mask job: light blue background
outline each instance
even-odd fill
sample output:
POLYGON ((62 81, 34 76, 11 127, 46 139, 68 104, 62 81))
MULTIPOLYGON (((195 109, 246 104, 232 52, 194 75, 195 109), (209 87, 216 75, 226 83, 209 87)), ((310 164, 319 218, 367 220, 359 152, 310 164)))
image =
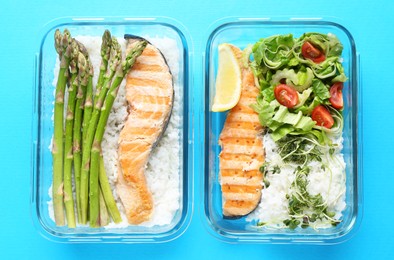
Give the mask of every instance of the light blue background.
MULTIPOLYGON (((60 1, 0 1, 0 121, 1 144, 0 149, 1 174, 0 189, 0 259, 101 259, 106 258, 117 259, 295 259, 387 259, 394 258, 393 243, 394 196, 393 192, 394 172, 392 168, 394 140, 392 132, 394 128, 393 107, 394 83, 393 79, 394 5, 392 1, 347 1, 343 0, 307 1, 250 1, 246 0, 188 1, 173 0, 163 1, 80 1, 76 0, 60 1), (360 229, 351 240, 339 245, 320 246, 249 244, 245 245, 227 244, 217 240, 207 233, 202 224, 201 167, 196 162, 195 173, 195 206, 193 219, 187 231, 178 239, 169 243, 148 245, 94 244, 60 244, 51 242, 40 236, 32 223, 30 209, 31 162, 30 158, 33 69, 33 59, 39 39, 39 32, 46 23, 53 19, 64 16, 79 17, 123 16, 131 17, 150 16, 167 16, 179 20, 188 29, 194 44, 193 70, 194 82, 193 92, 196 100, 202 100, 202 56, 209 25, 218 19, 229 16, 248 17, 265 17, 276 16, 307 17, 334 16, 340 18, 340 22, 349 29, 355 38, 357 49, 361 56, 361 85, 364 95, 361 111, 364 122, 364 215, 360 229)), ((196 141, 202 134, 196 130, 196 141)), ((197 112, 201 110, 201 104, 197 104, 197 112)), ((197 121, 196 125, 201 125, 203 121, 197 121)))

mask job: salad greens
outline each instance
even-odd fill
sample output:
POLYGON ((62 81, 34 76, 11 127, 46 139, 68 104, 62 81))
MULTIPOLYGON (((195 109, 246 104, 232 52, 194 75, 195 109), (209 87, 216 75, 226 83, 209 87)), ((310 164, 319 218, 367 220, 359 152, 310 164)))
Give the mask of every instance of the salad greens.
MULTIPOLYGON (((330 99, 330 87, 336 82, 343 82, 347 80, 342 66, 340 57, 343 47, 337 38, 333 34, 305 33, 299 38, 294 38, 292 34, 276 35, 259 40, 252 48, 253 60, 250 64, 260 88, 260 93, 257 99, 257 103, 253 105, 253 109, 258 113, 261 125, 267 127, 272 134, 274 141, 278 141, 288 135, 299 135, 312 133, 322 142, 326 138, 321 138, 322 132, 330 132, 329 128, 321 127, 312 118, 312 112, 317 106, 322 105, 332 113, 333 108, 330 99), (275 97, 274 88, 281 84, 285 84, 297 91, 299 102, 293 107, 284 107, 275 97), (303 53, 303 46, 306 42, 311 44, 320 53, 324 60, 317 62, 303 53)), ((341 116, 335 116, 334 129, 343 124, 341 116)))

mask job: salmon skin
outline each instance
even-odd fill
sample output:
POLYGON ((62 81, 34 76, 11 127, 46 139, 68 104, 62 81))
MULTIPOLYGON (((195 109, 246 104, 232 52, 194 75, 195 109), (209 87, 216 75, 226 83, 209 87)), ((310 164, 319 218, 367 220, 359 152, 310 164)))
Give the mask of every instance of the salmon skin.
MULTIPOLYGON (((116 185, 116 189, 124 207, 129 224, 139 224, 149 220, 152 214, 154 206, 151 192, 147 185, 145 174, 145 170, 151 153, 163 134, 169 121, 173 105, 174 93, 173 82, 173 78, 168 65, 164 57, 156 47, 149 43, 137 60, 126 79, 126 98, 128 102, 128 110, 129 114, 119 137, 118 160, 119 158, 119 172, 116 185)), ((143 38, 140 37, 125 35, 127 42, 127 49, 130 50, 134 44, 143 38)))
POLYGON ((263 182, 263 175, 259 170, 260 166, 264 163, 265 155, 262 139, 263 127, 259 124, 258 114, 249 105, 256 103, 256 98, 259 93, 259 89, 255 86, 253 73, 249 67, 244 67, 241 63, 242 51, 234 45, 230 47, 237 58, 241 68, 242 86, 240 99, 235 107, 230 110, 225 121, 223 129, 219 137, 219 144, 222 149, 219 155, 220 170, 219 175, 222 193, 222 200, 223 216, 226 218, 236 218, 244 216, 253 211, 258 205, 260 201, 263 182))

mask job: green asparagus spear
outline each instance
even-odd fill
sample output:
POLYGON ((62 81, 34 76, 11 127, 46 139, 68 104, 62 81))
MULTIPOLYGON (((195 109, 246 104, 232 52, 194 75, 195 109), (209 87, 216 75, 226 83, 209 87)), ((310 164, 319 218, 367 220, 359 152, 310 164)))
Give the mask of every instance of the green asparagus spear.
POLYGON ((76 226, 74 206, 74 202, 72 188, 72 173, 73 151, 73 132, 75 112, 75 107, 77 92, 80 84, 79 79, 81 77, 81 73, 84 74, 85 72, 86 61, 83 55, 79 52, 78 59, 73 59, 70 63, 71 83, 68 89, 69 94, 68 99, 68 103, 66 112, 65 133, 65 142, 64 165, 64 201, 66 212, 67 224, 69 228, 75 228, 76 226))
POLYGON ((111 110, 119 89, 119 87, 124 77, 129 71, 134 64, 137 57, 140 56, 147 44, 147 41, 138 41, 127 55, 125 60, 116 68, 116 72, 104 104, 101 110, 100 118, 97 126, 91 151, 90 179, 89 180, 90 186, 89 199, 90 227, 97 227, 99 224, 99 187, 98 183, 99 169, 99 162, 101 150, 101 144, 108 119, 111 110))
POLYGON ((70 38, 67 38, 67 42, 65 43, 69 44, 70 40, 71 42, 71 37, 69 33, 66 29, 65 34, 66 35, 62 35, 59 29, 58 28, 55 32, 54 37, 55 45, 55 49, 59 56, 59 60, 61 61, 63 57, 64 48, 66 48, 68 47, 63 44, 63 38, 66 37, 70 37, 70 38))
POLYGON ((107 208, 105 202, 104 198, 103 197, 102 191, 103 190, 99 189, 99 201, 100 219, 100 226, 103 226, 101 227, 108 225, 110 221, 110 219, 107 208))
POLYGON ((82 128, 82 138, 83 142, 86 138, 86 135, 89 123, 89 122, 91 118, 93 107, 93 68, 91 64, 90 65, 90 70, 86 92, 86 96, 84 106, 84 110, 82 128))
POLYGON ((103 85, 106 71, 107 71, 108 63, 110 57, 112 44, 111 33, 107 30, 106 29, 102 37, 102 42, 100 55, 101 53, 101 61, 100 70, 96 87, 96 94, 94 102, 98 99, 99 92, 101 89, 103 85))
POLYGON ((89 55, 86 49, 82 44, 78 42, 79 50, 83 55, 86 62, 85 66, 82 66, 83 60, 78 63, 79 69, 79 86, 76 98, 75 110, 75 114, 73 134, 73 148, 74 170, 74 175, 76 195, 75 198, 76 198, 77 210, 78 222, 81 222, 81 218, 80 193, 80 185, 81 163, 82 158, 81 153, 82 142, 81 135, 82 121, 83 115, 84 105, 86 94, 86 90, 92 71, 92 65, 89 58, 89 55))
MULTIPOLYGON (((107 29, 102 36, 101 55, 102 61, 101 59, 100 72, 98 77, 98 81, 96 87, 96 99, 97 99, 101 89, 106 71, 107 71, 108 63, 110 57, 112 41, 110 32, 107 29)), ((84 111, 83 130, 83 135, 82 133, 83 139, 81 140, 86 140, 86 134, 88 126, 91 116, 94 104, 93 95, 93 66, 92 69, 92 76, 89 80, 87 91, 84 111)))
POLYGON ((103 86, 99 92, 99 94, 93 110, 91 118, 89 122, 88 129, 86 134, 86 138, 83 142, 82 162, 81 175, 81 183, 80 192, 82 219, 82 223, 87 223, 88 202, 89 184, 90 174, 89 176, 90 166, 90 162, 91 150, 94 137, 98 120, 99 120, 101 108, 107 93, 110 86, 110 83, 115 73, 116 68, 117 68, 121 61, 121 48, 115 37, 114 39, 113 37, 109 65, 108 69, 104 77, 104 81, 103 86))
POLYGON ((100 156, 99 175, 99 182, 103 197, 105 201, 105 203, 112 218, 115 223, 120 223, 122 220, 118 209, 114 198, 112 192, 112 190, 107 177, 104 165, 104 160, 102 155, 100 156))
POLYGON ((63 194, 63 155, 64 151, 63 146, 63 142, 64 100, 65 88, 68 76, 68 69, 71 59, 76 56, 78 52, 78 48, 76 44, 72 39, 68 30, 64 30, 63 36, 58 29, 55 34, 55 47, 60 59, 60 66, 56 88, 54 112, 54 133, 52 150, 53 160, 53 181, 52 185, 53 201, 55 220, 57 226, 62 226, 65 224, 64 217, 63 194))

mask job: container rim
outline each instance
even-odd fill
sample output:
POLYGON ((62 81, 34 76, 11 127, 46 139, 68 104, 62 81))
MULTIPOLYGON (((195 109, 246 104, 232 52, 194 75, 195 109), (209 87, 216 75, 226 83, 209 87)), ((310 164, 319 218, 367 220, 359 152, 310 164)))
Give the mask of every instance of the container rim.
MULTIPOLYGON (((353 162, 357 171, 354 177, 354 189, 356 190, 355 199, 357 203, 356 215, 352 222, 350 229, 337 237, 329 238, 304 239, 291 237, 260 237, 246 232, 241 234, 236 232, 227 232, 216 228, 210 216, 209 208, 207 206, 209 202, 209 198, 206 191, 209 184, 209 162, 208 153, 209 133, 208 131, 209 119, 205 116, 203 138, 205 145, 203 145, 204 153, 203 167, 204 171, 201 189, 203 200, 200 210, 205 213, 201 215, 203 224, 208 233, 219 240, 230 243, 250 243, 295 244, 319 244, 323 245, 343 243, 353 237, 359 229, 363 215, 363 192, 362 179, 363 171, 362 148, 363 135, 362 131, 363 127, 363 122, 360 110, 363 99, 361 88, 360 59, 360 55, 356 50, 356 46, 353 36, 347 28, 341 24, 343 20, 337 17, 304 17, 282 16, 263 16, 261 17, 227 17, 216 20, 210 25, 205 37, 205 49, 203 55, 203 81, 205 85, 203 88, 203 96, 207 96, 209 92, 209 55, 213 37, 223 28, 233 25, 287 25, 290 27, 293 25, 329 25, 335 27, 345 33, 348 38, 351 45, 351 51, 355 66, 352 70, 353 82, 351 87, 353 92, 353 103, 357 107, 353 108, 356 117, 354 118, 357 129, 353 129, 354 141, 354 146, 357 153, 353 155, 353 162)), ((203 106, 205 115, 209 109, 209 104, 205 99, 203 106)))
POLYGON ((194 111, 193 100, 191 90, 193 86, 192 67, 193 43, 190 35, 185 26, 175 19, 163 16, 145 17, 104 16, 100 17, 64 17, 56 18, 46 23, 41 29, 35 42, 36 46, 34 55, 34 71, 32 89, 33 97, 32 108, 33 113, 31 125, 31 150, 30 213, 33 224, 41 236, 51 241, 63 243, 161 243, 171 241, 182 235, 190 225, 193 213, 194 207, 193 203, 194 199, 194 145, 193 140, 194 130, 192 126, 192 120, 194 111), (49 231, 39 218, 38 202, 39 190, 36 188, 40 177, 39 166, 39 143, 40 124, 38 123, 40 112, 40 77, 39 73, 41 64, 40 56, 41 57, 43 41, 49 32, 56 27, 59 27, 76 24, 81 25, 106 25, 111 26, 136 24, 139 25, 155 25, 160 24, 170 28, 176 32, 180 39, 183 45, 183 67, 184 71, 183 80, 183 96, 185 100, 183 103, 183 153, 183 183, 179 183, 183 188, 183 195, 180 207, 183 213, 179 220, 171 230, 161 233, 146 234, 144 235, 130 233, 124 234, 116 234, 110 233, 102 234, 98 233, 93 236, 67 236, 62 233, 49 231))

